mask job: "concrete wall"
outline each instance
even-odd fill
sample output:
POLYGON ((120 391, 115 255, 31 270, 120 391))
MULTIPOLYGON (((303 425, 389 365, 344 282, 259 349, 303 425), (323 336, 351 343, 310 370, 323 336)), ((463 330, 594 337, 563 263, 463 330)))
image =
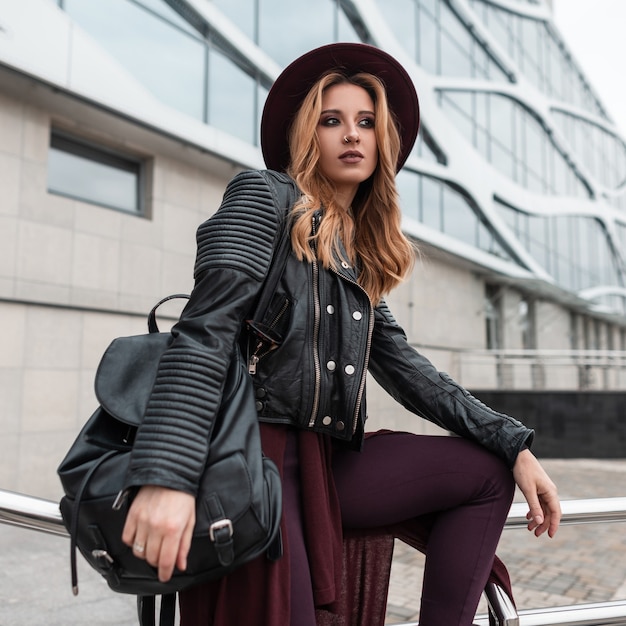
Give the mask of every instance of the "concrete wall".
MULTIPOLYGON (((484 282, 470 271, 430 256, 424 252, 416 264, 412 275, 386 299, 394 316, 406 332, 409 339, 438 368, 457 378, 459 374, 458 354, 454 351, 460 347, 475 348, 484 348, 485 323, 483 310, 484 292, 484 282)), ((444 434, 443 430, 427 421, 408 412, 384 392, 370 377, 368 384, 368 430, 389 428, 424 434, 444 434)), ((481 372, 479 367, 475 373, 478 380, 495 382, 486 369, 481 372)))
POLYGON ((3 243, 0 254, 0 297, 19 300, 52 303, 59 305, 141 312, 150 306, 157 294, 189 288, 193 260, 196 228, 218 204, 226 181, 162 154, 154 155, 136 145, 129 148, 135 153, 148 159, 146 189, 147 217, 138 217, 48 193, 46 188, 48 149, 51 125, 68 127, 85 138, 97 136, 100 143, 128 151, 129 147, 122 136, 72 124, 70 120, 51 118, 46 112, 0 93, 0 182, 3 191, 0 203, 0 231, 3 243))
POLYGON ((387 299, 395 317, 406 331, 412 342, 420 345, 454 348, 485 348, 484 293, 484 280, 472 271, 431 255, 425 250, 421 257, 416 263, 410 279, 396 289, 387 299))
MULTIPOLYGON (((54 470, 80 427, 97 405, 92 389, 95 369, 108 343, 116 336, 145 332, 145 314, 161 296, 174 292, 188 292, 192 286, 196 228, 219 204, 226 180, 164 152, 157 154, 135 144, 130 149, 121 129, 107 132, 49 114, 45 110, 0 92, 0 315, 3 331, 0 335, 0 487, 46 497, 58 497, 60 490, 54 470), (87 138, 96 137, 101 144, 130 150, 148 158, 147 195, 147 217, 139 217, 51 194, 46 191, 48 147, 52 122, 87 138)), ((164 317, 175 315, 181 306, 173 303, 164 310, 164 317)))

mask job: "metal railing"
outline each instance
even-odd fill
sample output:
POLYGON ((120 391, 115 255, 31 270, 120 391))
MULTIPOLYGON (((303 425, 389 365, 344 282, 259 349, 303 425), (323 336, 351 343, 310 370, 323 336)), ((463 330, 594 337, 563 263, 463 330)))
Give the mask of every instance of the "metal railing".
MULTIPOLYGON (((573 626, 595 626, 626 625, 626 600, 535 609, 517 612, 505 592, 495 584, 489 584, 485 591, 489 609, 498 626, 546 626, 550 625, 573 626)), ((67 537, 57 503, 52 501, 0 489, 0 523, 67 537)), ((626 522, 626 497, 568 500, 561 502, 563 513, 562 524, 569 525, 593 523, 626 522)), ((515 503, 511 508, 504 528, 521 528, 527 525, 526 515, 527 507, 526 503, 515 503)), ((488 616, 479 616, 474 620, 475 626, 489 626, 488 616)), ((417 622, 394 625, 397 626, 418 626, 417 622)))
POLYGON ((67 537, 68 533, 64 526, 57 502, 34 497, 0 489, 0 523, 67 537))
MULTIPOLYGON (((497 585, 489 584, 485 590, 489 610, 498 626, 606 626, 617 625, 626 626, 626 599, 610 602, 583 604, 517 611, 507 594, 497 585)), ((594 523, 626 522, 626 497, 567 500, 561 502, 563 515, 561 525, 574 525, 594 523)), ((527 524, 526 515, 528 508, 526 503, 513 503, 507 519, 505 529, 525 528, 527 524)), ((485 615, 477 617, 474 621, 475 626, 489 626, 489 617, 485 615)), ((419 626, 417 622, 393 625, 396 626, 419 626)))
POLYGON ((489 381, 489 388, 519 389, 626 390, 626 350, 560 349, 459 349, 423 344, 412 344, 419 350, 427 352, 429 356, 439 362, 445 363, 449 373, 459 383, 469 388, 484 388, 485 381, 489 381))

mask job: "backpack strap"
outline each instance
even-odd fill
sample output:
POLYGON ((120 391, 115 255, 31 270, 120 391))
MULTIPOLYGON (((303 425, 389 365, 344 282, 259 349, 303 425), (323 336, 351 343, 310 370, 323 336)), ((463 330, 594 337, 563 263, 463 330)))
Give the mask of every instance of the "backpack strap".
MULTIPOLYGON (((137 606, 139 626, 156 626, 156 597, 153 595, 139 595, 137 598, 137 606)), ((175 626, 176 606, 177 593, 167 594, 161 596, 159 626, 175 626)))
POLYGON ((285 268, 291 249, 291 241, 288 226, 289 212, 301 194, 294 180, 285 174, 269 170, 261 171, 261 173, 269 184, 277 209, 282 212, 279 232, 277 236, 278 240, 260 296, 256 305, 253 319, 261 320, 269 306, 285 268))

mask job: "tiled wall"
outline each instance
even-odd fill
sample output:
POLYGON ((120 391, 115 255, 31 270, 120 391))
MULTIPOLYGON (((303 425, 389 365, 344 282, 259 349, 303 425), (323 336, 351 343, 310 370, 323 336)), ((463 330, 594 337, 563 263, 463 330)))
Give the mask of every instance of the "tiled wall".
MULTIPOLYGON (((84 421, 96 407, 93 385, 94 371, 108 343, 116 336, 145 332, 145 314, 161 296, 175 292, 187 292, 192 288, 196 228, 218 207, 226 181, 164 153, 149 157, 148 217, 138 217, 47 193, 46 186, 47 156, 51 119, 44 111, 0 93, 0 322, 0 487, 55 499, 61 492, 54 470, 84 421)), ((121 142, 120 136, 100 134, 99 140, 113 146, 121 142)), ((172 303, 164 314, 175 315, 178 307, 172 303)))

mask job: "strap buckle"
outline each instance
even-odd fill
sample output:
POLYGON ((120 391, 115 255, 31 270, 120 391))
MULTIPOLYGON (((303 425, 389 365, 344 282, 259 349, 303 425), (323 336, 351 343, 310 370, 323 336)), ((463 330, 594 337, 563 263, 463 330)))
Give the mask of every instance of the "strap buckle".
POLYGON ((216 543, 216 539, 215 532, 226 528, 229 532, 228 539, 230 539, 233 535, 233 527, 231 519, 224 518, 226 519, 219 520, 211 524, 209 528, 209 536, 212 542, 216 543))

